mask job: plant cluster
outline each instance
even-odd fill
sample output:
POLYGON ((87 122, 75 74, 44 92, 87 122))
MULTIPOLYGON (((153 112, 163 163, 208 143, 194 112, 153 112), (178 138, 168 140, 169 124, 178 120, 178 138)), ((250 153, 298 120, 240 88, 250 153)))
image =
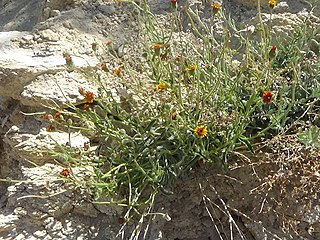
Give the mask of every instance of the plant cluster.
MULTIPOLYGON (((143 22, 144 40, 146 47, 141 55, 146 59, 145 71, 149 77, 143 81, 136 80, 137 73, 128 67, 107 46, 105 50, 110 58, 121 62, 115 69, 109 70, 103 58, 100 67, 102 73, 91 73, 90 81, 95 81, 99 86, 98 92, 88 89, 79 89, 85 102, 81 107, 70 104, 69 109, 58 109, 59 116, 50 117, 44 116, 58 129, 66 131, 78 131, 91 138, 91 147, 86 148, 80 156, 68 147, 63 149, 63 162, 70 168, 77 166, 89 166, 91 177, 84 183, 73 175, 72 171, 65 169, 61 175, 78 185, 86 187, 98 200, 100 196, 110 196, 110 203, 115 203, 128 208, 128 213, 122 217, 126 220, 131 217, 131 210, 139 212, 142 206, 152 206, 156 193, 172 194, 169 183, 190 169, 204 164, 218 163, 226 170, 228 165, 228 154, 240 147, 245 146, 249 151, 254 152, 253 144, 280 134, 297 132, 300 126, 307 122, 318 124, 319 93, 320 94, 318 71, 319 66, 317 53, 312 52, 309 45, 316 33, 316 29, 311 25, 302 25, 285 38, 277 38, 271 35, 272 24, 266 25, 261 21, 257 27, 260 37, 258 41, 253 38, 250 32, 239 31, 231 20, 225 14, 222 6, 216 2, 211 4, 212 22, 222 22, 223 33, 219 36, 214 34, 214 26, 207 26, 195 11, 189 8, 186 12, 194 41, 185 41, 181 25, 181 16, 179 10, 179 1, 171 1, 171 21, 168 28, 164 29, 150 10, 145 0, 140 5, 132 1, 133 7, 139 11, 138 21, 143 22), (102 79, 101 74, 117 76, 127 93, 115 96, 102 79)), ((68 66, 73 69, 71 55, 64 54, 68 66)), ((271 14, 277 1, 269 1, 271 14)), ((103 45, 92 43, 93 52, 103 45)))

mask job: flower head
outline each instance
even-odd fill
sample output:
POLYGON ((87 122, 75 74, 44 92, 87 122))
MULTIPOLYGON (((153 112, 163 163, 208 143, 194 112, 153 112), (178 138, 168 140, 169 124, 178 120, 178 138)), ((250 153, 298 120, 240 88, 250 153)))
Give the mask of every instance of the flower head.
POLYGON ((270 50, 269 53, 269 59, 271 60, 275 58, 277 49, 277 46, 273 45, 270 50))
POLYGON ((167 87, 167 84, 165 83, 160 83, 156 85, 156 90, 160 92, 160 91, 164 91, 167 87))
POLYGON ((172 120, 176 120, 177 118, 177 112, 173 112, 171 116, 171 118, 172 120))
POLYGON ((211 5, 212 9, 214 14, 215 14, 223 7, 218 3, 214 3, 212 4, 211 5))
POLYGON ((176 6, 177 2, 177 0, 171 0, 171 4, 174 6, 176 6))
POLYGON ((85 101, 88 103, 93 103, 95 97, 93 92, 89 91, 86 91, 84 97, 85 97, 85 101))
POLYGON ((269 6, 272 10, 274 8, 277 3, 277 1, 275 0, 269 0, 269 6))
POLYGON ((54 120, 58 120, 63 119, 62 113, 58 111, 59 112, 55 112, 57 113, 54 115, 54 120))
POLYGON ((49 132, 52 132, 55 128, 51 123, 47 128, 46 130, 49 132))
POLYGON ((42 115, 39 117, 46 120, 51 120, 52 119, 52 115, 46 113, 42 115))
POLYGON ((153 43, 150 48, 154 50, 158 50, 162 48, 164 46, 161 44, 157 43, 153 43))
POLYGON ((193 72, 199 67, 196 65, 191 65, 186 67, 186 71, 193 72))
POLYGON ((197 126, 194 130, 194 134, 200 138, 202 138, 206 136, 207 132, 207 130, 205 126, 201 125, 199 126, 197 126))
POLYGON ((262 99, 264 103, 268 103, 268 104, 272 102, 272 94, 273 96, 272 92, 268 91, 264 91, 262 97, 262 99))
POLYGON ((68 177, 70 175, 71 171, 67 169, 63 169, 60 173, 60 175, 64 177, 68 177))
POLYGON ((115 69, 114 72, 115 75, 120 76, 121 72, 121 70, 119 69, 115 69))

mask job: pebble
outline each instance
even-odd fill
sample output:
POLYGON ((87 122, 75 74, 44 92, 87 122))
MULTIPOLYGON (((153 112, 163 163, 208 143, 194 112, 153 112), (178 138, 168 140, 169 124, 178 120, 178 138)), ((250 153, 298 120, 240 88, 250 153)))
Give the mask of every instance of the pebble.
POLYGON ((33 35, 29 34, 24 36, 23 35, 22 40, 23 40, 29 43, 32 41, 33 41, 34 37, 33 35))
POLYGON ((40 34, 41 38, 47 40, 55 42, 59 41, 60 39, 58 34, 54 32, 50 29, 47 29, 40 32, 40 34))
POLYGON ((118 57, 120 57, 120 58, 124 56, 127 52, 127 50, 124 45, 120 45, 117 51, 118 57))
POLYGON ((61 14, 59 10, 51 10, 50 15, 50 17, 56 17, 61 15, 59 14, 61 14))
POLYGON ((111 5, 101 5, 97 8, 104 14, 107 15, 111 15, 115 12, 115 8, 111 5))
POLYGON ((100 13, 99 13, 95 16, 97 20, 98 19, 103 19, 104 17, 104 15, 100 13))

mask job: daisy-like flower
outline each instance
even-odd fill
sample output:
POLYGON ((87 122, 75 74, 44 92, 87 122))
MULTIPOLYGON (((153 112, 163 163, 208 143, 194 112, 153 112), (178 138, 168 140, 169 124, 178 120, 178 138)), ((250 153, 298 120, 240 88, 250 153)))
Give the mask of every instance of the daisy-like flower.
POLYGON ((84 97, 85 97, 85 101, 88 103, 93 103, 95 97, 93 92, 89 91, 86 91, 84 97))
POLYGON ((197 126, 194 130, 194 134, 200 138, 202 138, 206 136, 207 132, 207 130, 205 126, 203 125, 199 125, 201 126, 197 126))
POLYGON ((56 114, 54 116, 54 120, 60 120, 62 117, 62 113, 60 112, 56 112, 56 114))
POLYGON ((212 4, 211 5, 213 11, 213 14, 215 14, 223 7, 218 3, 214 3, 212 4))
POLYGON ((115 69, 114 72, 115 75, 120 76, 121 72, 121 70, 119 69, 115 69))
POLYGON ((163 91, 167 88, 167 85, 164 83, 160 83, 156 85, 156 89, 158 92, 163 91))
POLYGON ((191 65, 187 67, 186 68, 185 70, 190 72, 194 72, 198 67, 197 65, 191 65))
POLYGON ((177 112, 173 112, 175 113, 172 113, 171 118, 172 120, 176 120, 177 118, 177 112))
POLYGON ((268 103, 268 104, 272 102, 272 96, 273 96, 272 92, 268 91, 264 91, 262 97, 262 99, 264 103, 268 103))
POLYGON ((41 116, 39 117, 46 120, 51 120, 52 119, 52 115, 46 113, 41 116))
POLYGON ((273 45, 269 52, 269 59, 271 60, 275 58, 277 50, 277 46, 273 45))
POLYGON ((277 3, 277 1, 275 0, 269 0, 269 6, 272 10, 274 8, 277 3))
POLYGON ((60 173, 60 175, 64 177, 68 177, 70 175, 71 171, 67 169, 63 169, 60 173))
POLYGON ((55 131, 54 130, 55 128, 51 123, 47 128, 46 130, 49 132, 55 131))
POLYGON ((164 46, 161 44, 157 43, 153 43, 150 48, 154 50, 158 50, 162 48, 164 46))

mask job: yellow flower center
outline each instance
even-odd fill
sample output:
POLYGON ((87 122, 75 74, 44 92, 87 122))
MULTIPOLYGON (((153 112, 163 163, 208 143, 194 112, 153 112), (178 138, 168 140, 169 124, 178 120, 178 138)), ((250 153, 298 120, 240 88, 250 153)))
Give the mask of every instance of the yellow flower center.
POLYGON ((201 138, 205 137, 207 133, 207 128, 206 130, 205 126, 201 125, 199 126, 197 126, 194 130, 194 134, 200 138, 201 138))
POLYGON ((166 89, 167 85, 164 83, 160 83, 156 85, 157 92, 158 91, 162 91, 166 89))

